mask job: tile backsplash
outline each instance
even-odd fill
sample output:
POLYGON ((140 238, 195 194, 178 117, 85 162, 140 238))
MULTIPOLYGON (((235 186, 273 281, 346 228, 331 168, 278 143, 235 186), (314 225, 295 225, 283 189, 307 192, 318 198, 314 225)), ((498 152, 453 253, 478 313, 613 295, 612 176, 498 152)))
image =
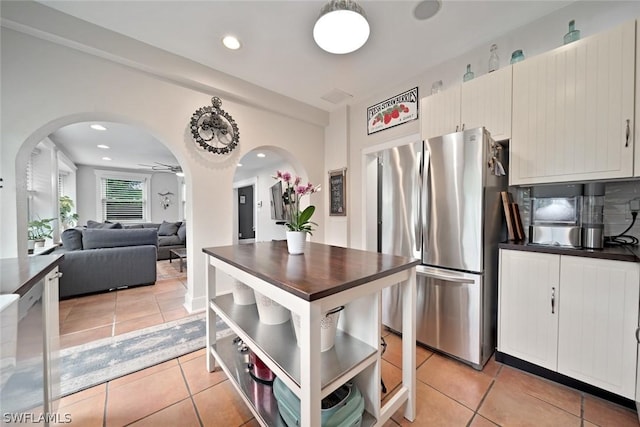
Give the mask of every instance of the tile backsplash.
MULTIPOLYGON (((604 210, 605 232, 606 236, 618 235, 631 225, 632 219, 629 207, 629 201, 635 199, 640 200, 640 180, 631 181, 609 182, 605 183, 605 206, 604 210)), ((531 187, 514 187, 509 189, 512 193, 519 207, 524 228, 528 239, 528 228, 530 220, 530 203, 531 187)), ((626 234, 633 236, 640 239, 640 214, 634 225, 626 234)))

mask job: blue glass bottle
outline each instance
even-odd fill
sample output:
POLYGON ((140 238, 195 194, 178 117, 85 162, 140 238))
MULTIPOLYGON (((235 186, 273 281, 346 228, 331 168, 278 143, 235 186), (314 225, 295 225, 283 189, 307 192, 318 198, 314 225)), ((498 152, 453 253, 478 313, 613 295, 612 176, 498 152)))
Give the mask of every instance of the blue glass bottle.
POLYGON ((525 58, 523 53, 522 50, 519 49, 515 51, 512 54, 510 62, 511 64, 515 64, 516 63, 524 60, 525 58))
POLYGON ((575 22, 576 21, 573 20, 569 21, 569 30, 567 34, 565 34, 564 39, 564 43, 565 45, 578 40, 580 39, 580 30, 576 30, 575 27, 575 22))
POLYGON ((471 68, 470 64, 467 64, 466 72, 463 76, 463 82, 469 81, 469 80, 473 79, 475 75, 474 74, 471 70, 471 68))

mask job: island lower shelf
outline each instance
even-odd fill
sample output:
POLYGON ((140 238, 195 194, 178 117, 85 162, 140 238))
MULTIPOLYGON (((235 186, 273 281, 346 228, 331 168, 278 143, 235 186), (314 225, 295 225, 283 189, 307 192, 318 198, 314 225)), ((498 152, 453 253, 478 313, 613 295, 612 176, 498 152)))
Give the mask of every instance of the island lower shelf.
MULTIPOLYGON (((235 334, 218 340, 209 350, 253 413, 264 425, 276 427, 287 427, 285 423, 280 416, 276 400, 271 386, 259 383, 251 378, 247 366, 246 353, 239 352, 238 347, 233 341, 235 334)), ((376 424, 376 419, 366 410, 363 414, 362 427, 372 426, 376 424)))
MULTIPOLYGON (((260 322, 255 304, 249 305, 236 305, 231 294, 214 297, 210 302, 210 306, 235 333, 251 348, 259 354, 269 355, 262 361, 278 376, 286 375, 298 388, 290 387, 295 394, 299 396, 300 390, 300 349, 298 348, 291 321, 278 325, 268 325, 260 322)), ((353 377, 377 361, 378 356, 377 349, 361 341, 338 329, 336 334, 334 347, 327 351, 322 352, 320 369, 321 375, 321 394, 323 398, 339 387, 347 380, 353 377)))

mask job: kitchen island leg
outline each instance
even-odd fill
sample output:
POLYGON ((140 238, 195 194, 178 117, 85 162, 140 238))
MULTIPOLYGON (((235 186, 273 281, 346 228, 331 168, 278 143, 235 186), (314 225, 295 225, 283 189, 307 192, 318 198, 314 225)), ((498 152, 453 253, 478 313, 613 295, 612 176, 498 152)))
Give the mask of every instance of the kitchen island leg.
POLYGON ((216 342, 216 315, 214 311, 209 308, 212 299, 216 294, 216 268, 210 263, 209 256, 205 254, 207 267, 206 274, 206 282, 207 286, 206 295, 206 310, 207 314, 206 329, 206 352, 207 356, 206 360, 207 372, 213 372, 216 368, 216 362, 211 350, 216 342))
POLYGON ((408 398, 404 413, 404 417, 411 422, 415 421, 416 413, 416 329, 416 315, 415 311, 416 289, 416 271, 415 267, 411 269, 409 279, 402 284, 402 328, 403 332, 402 337, 403 362, 402 369, 403 385, 408 391, 408 398))

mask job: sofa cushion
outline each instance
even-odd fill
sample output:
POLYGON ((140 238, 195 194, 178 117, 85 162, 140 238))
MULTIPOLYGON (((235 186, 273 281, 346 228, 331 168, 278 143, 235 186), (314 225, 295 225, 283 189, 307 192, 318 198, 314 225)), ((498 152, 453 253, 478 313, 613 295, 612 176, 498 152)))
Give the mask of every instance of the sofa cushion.
POLYGON ((175 235, 165 236, 158 236, 158 246, 169 246, 180 245, 183 243, 182 242, 178 236, 174 234, 175 235))
POLYGON ((182 222, 177 232, 177 235, 180 239, 182 244, 184 244, 186 241, 186 221, 185 221, 183 222, 182 222))
POLYGON ((139 229, 143 228, 143 225, 141 224, 132 224, 128 225, 124 225, 124 228, 127 229, 139 229))
POLYGON ((63 245, 63 248, 70 251, 83 249, 82 241, 83 231, 73 228, 69 228, 71 229, 64 230, 61 236, 61 240, 63 245))
POLYGON ((90 229, 123 229, 122 224, 118 223, 113 223, 106 221, 103 223, 91 220, 87 220, 87 228, 90 229))
POLYGON ((83 231, 82 241, 84 249, 107 248, 129 246, 152 245, 157 246, 158 241, 157 230, 153 229, 101 229, 89 228, 83 231))
POLYGON ((169 236, 174 235, 177 233, 180 223, 169 222, 163 221, 159 228, 158 229, 158 235, 161 236, 169 236))

